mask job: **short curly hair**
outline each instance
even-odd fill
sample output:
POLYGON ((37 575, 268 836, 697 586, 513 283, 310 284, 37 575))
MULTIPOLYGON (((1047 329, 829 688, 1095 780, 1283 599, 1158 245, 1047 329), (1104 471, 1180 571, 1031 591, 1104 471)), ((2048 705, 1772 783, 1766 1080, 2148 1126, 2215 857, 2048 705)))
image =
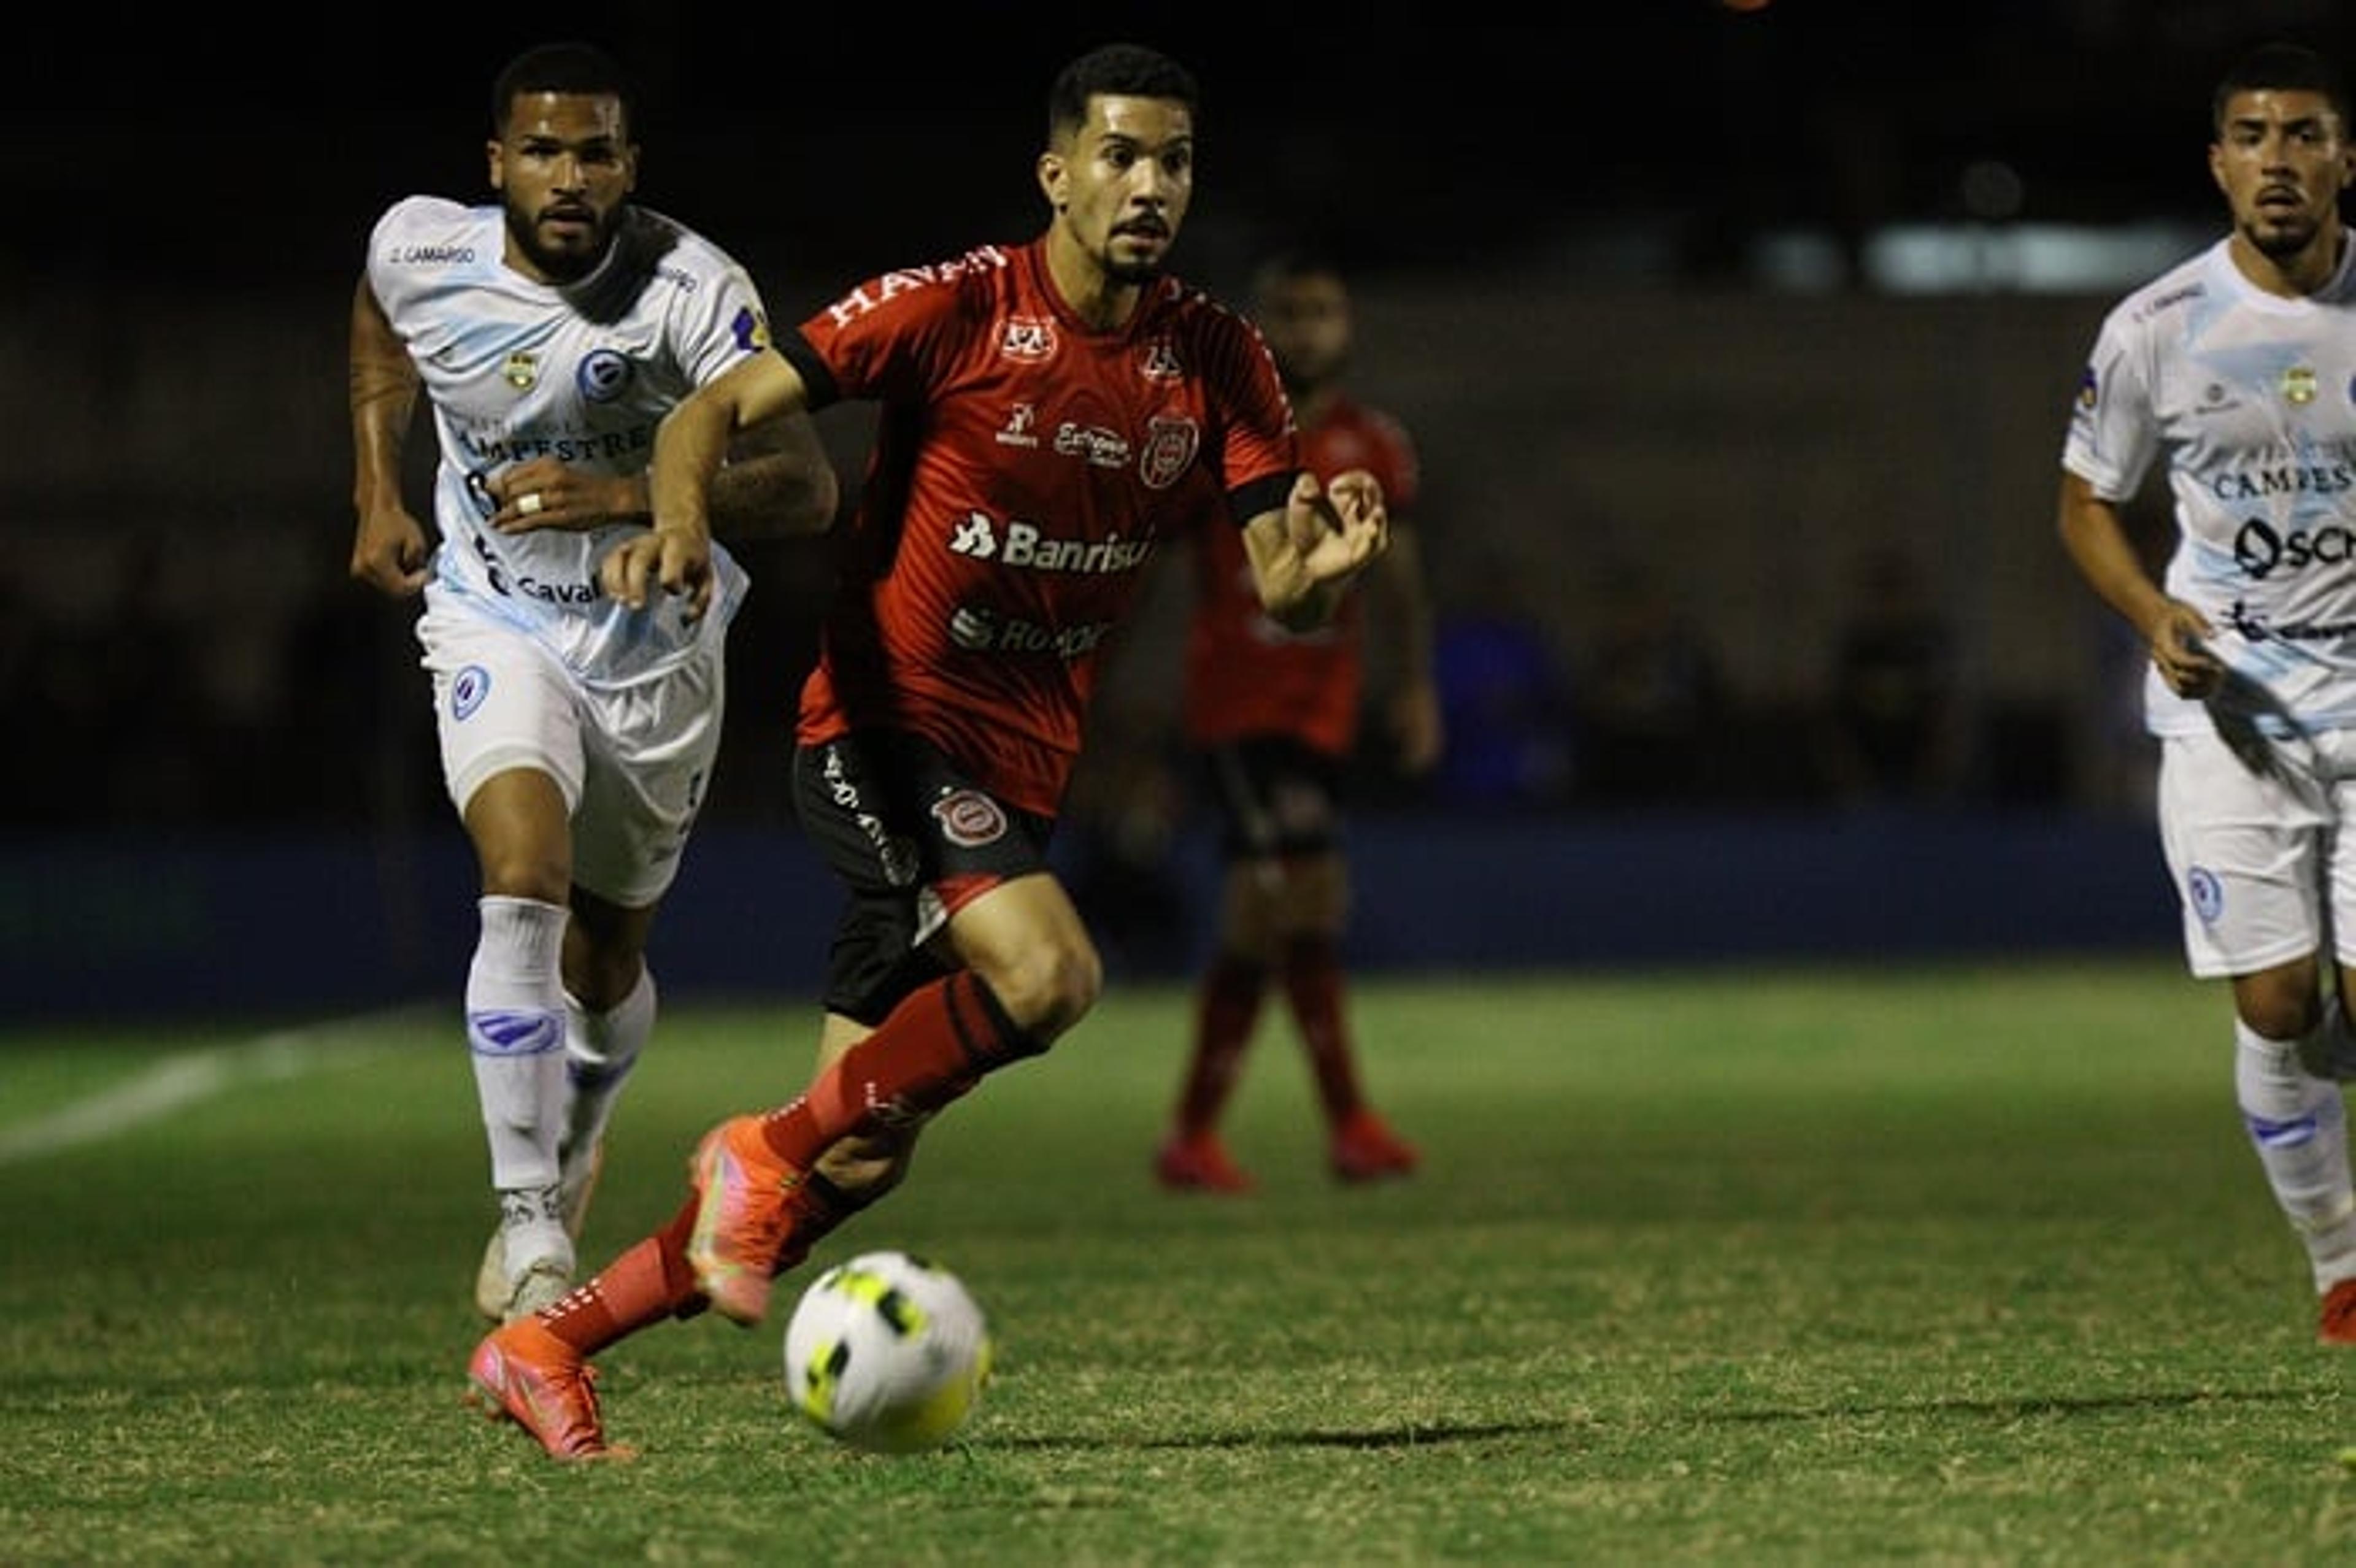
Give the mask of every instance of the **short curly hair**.
POLYGON ((1070 61, 1057 74, 1049 92, 1047 131, 1051 144, 1066 139, 1087 122, 1090 99, 1109 94, 1178 101, 1192 113, 1199 108, 1199 92, 1194 77, 1183 64, 1155 49, 1129 42, 1103 45, 1070 61))
POLYGON ((624 130, 635 135, 637 115, 637 93, 626 69, 613 56, 596 45, 573 39, 536 45, 517 55, 503 67, 493 82, 490 103, 493 133, 503 135, 517 96, 545 92, 613 97, 620 101, 624 130))

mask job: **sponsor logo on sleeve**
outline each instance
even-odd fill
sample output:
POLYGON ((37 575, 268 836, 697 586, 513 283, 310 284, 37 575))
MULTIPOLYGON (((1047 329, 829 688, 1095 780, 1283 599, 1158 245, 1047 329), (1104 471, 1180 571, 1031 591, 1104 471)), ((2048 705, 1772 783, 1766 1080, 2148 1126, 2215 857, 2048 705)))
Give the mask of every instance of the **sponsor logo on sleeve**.
POLYGON ((748 353, 770 347, 772 340, 768 325, 763 315, 748 306, 740 309, 731 324, 732 334, 739 351, 748 353))

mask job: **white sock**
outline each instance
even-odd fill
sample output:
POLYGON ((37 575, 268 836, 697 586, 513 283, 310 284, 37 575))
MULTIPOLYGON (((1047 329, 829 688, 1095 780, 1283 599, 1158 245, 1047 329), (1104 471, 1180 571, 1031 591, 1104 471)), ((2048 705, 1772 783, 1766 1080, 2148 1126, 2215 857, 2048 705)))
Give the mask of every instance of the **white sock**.
POLYGON ((2352 1190, 2343 1099, 2339 1084, 2312 1076, 2299 1063, 2303 1041, 2277 1041, 2260 1035, 2237 1019, 2235 1079, 2238 1103, 2254 1146, 2277 1202, 2307 1248, 2319 1292, 2339 1279, 2356 1275, 2356 1190, 2352 1190))
POLYGON ((565 1047, 567 1094, 561 1151, 567 1179, 577 1179, 585 1168, 582 1164, 602 1141, 616 1103, 654 1028, 659 994, 649 968, 643 967, 637 983, 621 1003, 607 1012, 592 1014, 567 995, 565 1047))
POLYGON ((487 895, 479 900, 480 931, 466 988, 466 1029, 490 1157, 492 1186, 500 1192, 508 1274, 514 1278, 534 1261, 552 1257, 570 1264, 572 1248, 555 1214, 565 1075, 563 1000, 559 965, 567 912, 560 906, 529 899, 487 895))

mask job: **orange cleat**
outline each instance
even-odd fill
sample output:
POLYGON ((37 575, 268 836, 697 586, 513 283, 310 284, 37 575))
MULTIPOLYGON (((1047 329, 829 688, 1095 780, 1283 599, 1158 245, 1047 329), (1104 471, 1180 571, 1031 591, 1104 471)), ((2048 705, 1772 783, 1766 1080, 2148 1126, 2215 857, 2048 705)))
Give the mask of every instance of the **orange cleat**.
POLYGON ((718 1312, 741 1325, 756 1325, 765 1316, 774 1277, 791 1233, 790 1194, 802 1179, 802 1173, 779 1158, 768 1145, 758 1116, 749 1115, 734 1117, 707 1132, 690 1165, 691 1179, 700 1203, 686 1251, 700 1288, 718 1312))
POLYGON ((1250 1191, 1256 1184, 1249 1173, 1234 1164, 1215 1133, 1205 1132, 1193 1135, 1173 1135, 1157 1153, 1153 1171, 1162 1187, 1174 1190, 1197 1190, 1231 1194, 1250 1191))
POLYGON ((2356 1278, 2346 1278, 2334 1283, 2322 1298, 2319 1319, 2318 1340, 2326 1345, 2356 1347, 2356 1278))
POLYGON ((552 1457, 565 1462, 635 1458, 635 1450, 607 1445, 594 1389, 594 1371, 534 1318, 525 1318, 491 1332, 478 1346, 469 1364, 470 1400, 489 1420, 512 1420, 537 1439, 552 1457))
POLYGON ((1330 1150, 1330 1165, 1335 1179, 1347 1183, 1361 1183, 1411 1174, 1420 1159, 1417 1150, 1398 1137, 1374 1112, 1363 1108, 1349 1115, 1333 1132, 1330 1150))

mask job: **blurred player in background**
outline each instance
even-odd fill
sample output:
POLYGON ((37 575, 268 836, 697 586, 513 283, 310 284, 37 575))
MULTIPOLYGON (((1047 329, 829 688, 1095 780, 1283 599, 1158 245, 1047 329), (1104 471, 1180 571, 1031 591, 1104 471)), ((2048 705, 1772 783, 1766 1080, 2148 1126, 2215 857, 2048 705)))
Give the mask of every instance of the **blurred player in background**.
POLYGON ((2209 167, 2230 212, 2230 235, 2122 301, 2101 326, 2064 444, 2058 528, 2086 581, 2149 648, 2145 720, 2161 745, 2157 805, 2164 849, 2180 898, 2190 972, 2230 982, 2234 1011, 2235 1084, 2241 1112, 2268 1184, 2308 1254, 2323 1342, 2356 1346, 2356 1215, 2341 1084, 2356 1060, 2348 1028, 2349 967, 2356 962, 2356 265, 2339 202, 2356 175, 2348 89, 2337 65, 2300 47, 2270 44, 2240 59, 2214 91, 2209 167), (2159 582, 2147 571, 2123 514, 2157 463, 2172 493, 2177 541, 2159 582))
MULTIPOLYGON (((478 1267, 475 1302, 493 1320, 524 1317, 566 1292, 613 1104, 651 1032, 658 1005, 646 940, 706 789, 723 731, 724 635, 747 586, 733 559, 713 548, 713 612, 693 620, 676 601, 633 608, 601 590, 599 562, 650 519, 647 470, 658 421, 681 396, 766 347, 763 303, 743 268, 703 238, 630 201, 638 167, 631 94, 618 64, 594 47, 562 42, 522 52, 496 79, 487 162, 496 206, 411 196, 377 220, 349 322, 350 402, 356 453, 353 577, 396 597, 424 596, 416 632, 430 675, 445 782, 479 861, 479 933, 465 987, 464 1012, 500 1219, 478 1267), (402 450, 421 387, 433 408, 439 438, 434 544, 402 496, 402 450)), ((806 418, 771 426, 769 450, 728 465, 712 487, 712 512, 736 532, 817 532, 830 523, 838 490, 824 452, 806 418)))
POLYGON ((799 1098, 712 1127, 691 1160, 691 1196, 672 1220, 556 1306, 487 1335, 469 1364, 478 1399, 562 1460, 610 1455, 585 1358, 651 1324, 712 1308, 744 1325, 764 1317, 774 1280, 841 1221, 898 1183, 923 1123, 992 1072, 1044 1051, 1095 1005, 1104 966, 1071 898, 1046 863, 1047 840, 1074 765, 1098 660, 1159 549, 1190 528, 1240 528, 1268 609, 1296 627, 1321 621, 1385 543, 1380 487, 1365 473, 1321 484, 1300 468, 1292 414, 1267 354, 1241 318, 1162 272, 1194 191, 1196 88, 1190 71, 1154 50, 1116 44, 1077 58, 1055 76, 1035 178, 1053 212, 1043 235, 884 274, 855 288, 678 408, 662 424, 654 467, 655 527, 605 560, 605 581, 626 603, 699 604, 712 588, 708 485, 730 432, 851 398, 884 405, 856 517, 837 534, 839 579, 797 724, 794 796, 804 827, 844 885, 814 1073, 799 1098), (1209 489, 1226 498, 1225 517, 1203 508, 1209 489))
POLYGON ((1353 1182, 1411 1173, 1419 1157, 1366 1103, 1348 1022, 1342 945, 1351 892, 1343 841, 1344 780, 1356 748, 1370 644, 1388 664, 1387 734, 1395 764, 1408 774, 1425 774, 1440 757, 1443 725, 1432 666, 1432 615, 1410 519, 1419 492, 1418 457, 1407 432, 1389 415, 1355 400, 1342 385, 1354 330, 1348 285, 1335 263, 1302 251, 1268 259, 1254 275, 1253 311, 1297 413, 1303 465, 1321 477, 1363 467, 1382 483, 1391 543, 1360 591, 1346 597, 1329 624, 1290 632, 1262 610, 1239 535, 1207 529, 1194 542, 1194 596, 1184 661, 1183 733, 1220 817, 1224 873, 1215 950, 1196 990, 1194 1038, 1170 1133, 1153 1162, 1157 1179, 1169 1188, 1239 1193, 1253 1184, 1222 1143, 1218 1126, 1272 982, 1281 989, 1312 1068, 1333 1176, 1353 1182))

